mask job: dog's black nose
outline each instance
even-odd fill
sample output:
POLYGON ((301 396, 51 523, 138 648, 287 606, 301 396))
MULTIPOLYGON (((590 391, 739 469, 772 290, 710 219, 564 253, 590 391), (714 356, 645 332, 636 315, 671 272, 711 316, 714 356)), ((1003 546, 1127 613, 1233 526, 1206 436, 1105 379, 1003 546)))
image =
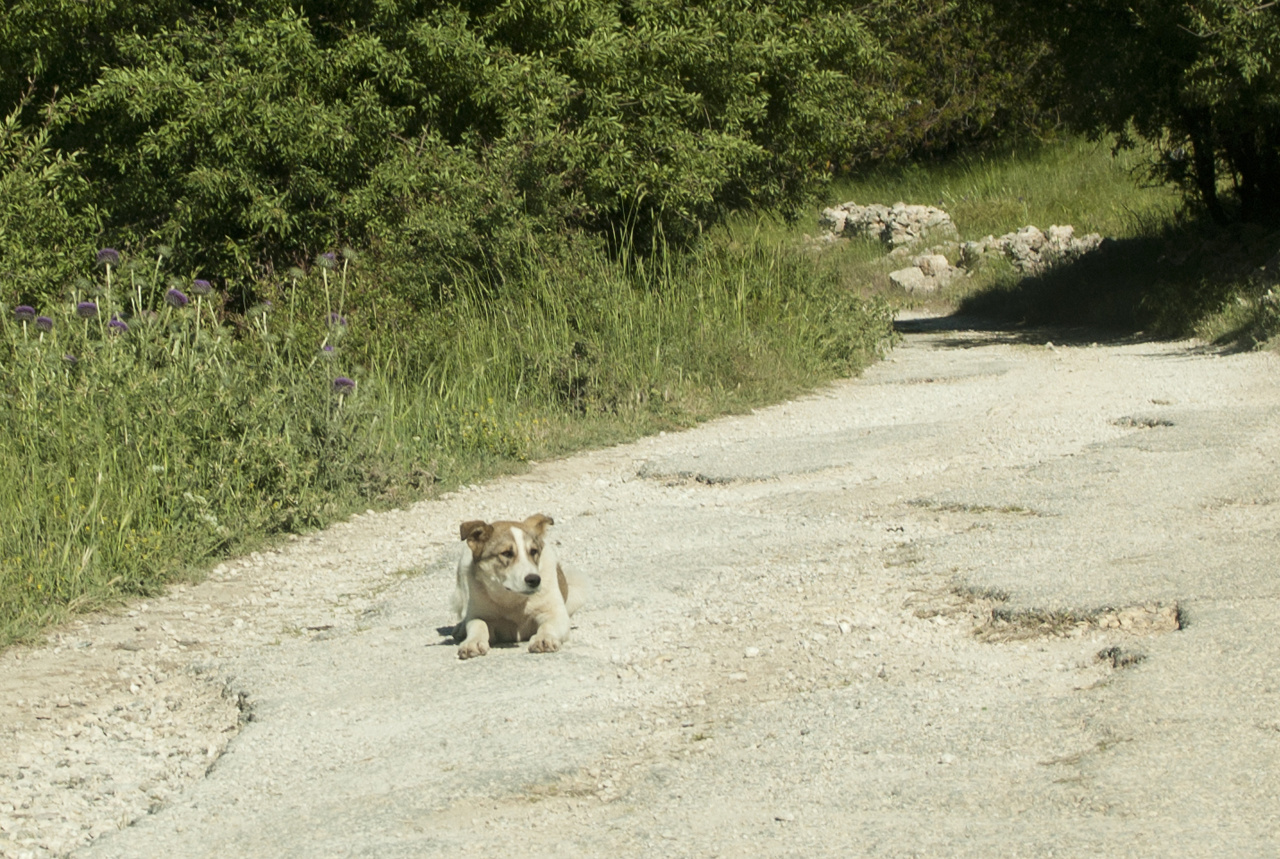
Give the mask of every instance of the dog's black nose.
POLYGON ((536 588, 540 585, 541 579, 540 575, 535 573, 531 573, 526 575, 524 580, 529 587, 536 588))

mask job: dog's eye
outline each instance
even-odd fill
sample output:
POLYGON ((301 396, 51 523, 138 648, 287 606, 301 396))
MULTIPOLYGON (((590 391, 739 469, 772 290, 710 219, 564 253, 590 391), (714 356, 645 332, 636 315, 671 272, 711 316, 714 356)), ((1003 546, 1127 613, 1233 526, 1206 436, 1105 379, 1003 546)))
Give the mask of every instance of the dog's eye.
POLYGON ((532 548, 529 552, 531 559, 535 559, 540 555, 540 550, 536 548, 532 548))
POLYGON ((499 554, 501 557, 508 561, 514 559, 515 555, 515 551, 508 549, 499 554))

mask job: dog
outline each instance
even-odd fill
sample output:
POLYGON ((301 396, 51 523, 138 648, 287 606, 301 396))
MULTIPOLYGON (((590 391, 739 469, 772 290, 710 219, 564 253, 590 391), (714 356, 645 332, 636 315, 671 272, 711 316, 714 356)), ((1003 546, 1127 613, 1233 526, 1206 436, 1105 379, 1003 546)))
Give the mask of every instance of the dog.
POLYGON ((452 634, 461 660, 486 655, 492 643, 529 641, 530 653, 556 652, 569 637, 571 616, 583 603, 583 586, 578 576, 565 574, 552 547, 543 539, 547 528, 555 523, 551 517, 537 513, 520 522, 502 521, 488 523, 478 520, 463 522, 459 533, 465 543, 459 561, 453 607, 459 621, 452 634))

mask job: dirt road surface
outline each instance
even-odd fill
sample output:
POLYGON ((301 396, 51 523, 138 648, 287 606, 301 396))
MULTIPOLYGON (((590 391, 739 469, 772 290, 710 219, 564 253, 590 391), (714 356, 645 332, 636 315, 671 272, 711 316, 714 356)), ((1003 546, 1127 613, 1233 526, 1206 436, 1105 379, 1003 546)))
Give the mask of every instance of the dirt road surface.
POLYGON ((86 617, 50 634, 49 644, 0 655, 0 855, 93 857, 776 856, 1280 856, 1280 359, 1269 353, 1225 354, 1196 343, 1094 342, 1061 332, 1005 333, 950 320, 918 319, 886 362, 798 401, 558 462, 397 512, 360 516, 324 532, 218 567, 206 582, 109 615, 86 617), (462 663, 445 635, 460 520, 552 514, 561 555, 593 583, 566 649, 547 656, 507 647, 462 663))

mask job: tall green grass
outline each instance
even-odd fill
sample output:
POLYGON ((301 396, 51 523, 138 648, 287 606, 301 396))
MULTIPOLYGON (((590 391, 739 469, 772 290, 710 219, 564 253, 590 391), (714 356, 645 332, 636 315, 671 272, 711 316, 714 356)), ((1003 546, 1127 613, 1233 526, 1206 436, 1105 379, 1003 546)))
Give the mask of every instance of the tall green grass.
POLYGON ((831 202, 890 203, 899 201, 937 206, 949 212, 963 239, 974 240, 987 235, 999 235, 1029 224, 1045 229, 1052 224, 1072 224, 1079 233, 1096 232, 1115 239, 1145 234, 1167 222, 1179 210, 1180 198, 1173 188, 1147 180, 1150 153, 1140 149, 1114 150, 1108 142, 1072 137, 1049 143, 1028 143, 1020 148, 962 155, 944 162, 881 169, 834 184, 828 196, 831 202))
POLYGON ((73 610, 155 590, 202 564, 276 534, 316 527, 355 508, 401 503, 426 492, 580 445, 604 442, 744 408, 856 370, 871 359, 892 334, 887 304, 862 301, 787 246, 750 239, 744 243, 712 242, 693 255, 663 255, 623 265, 593 244, 548 258, 531 251, 526 265, 504 278, 466 277, 425 306, 399 296, 430 294, 433 284, 387 283, 377 267, 331 255, 276 282, 256 285, 271 300, 237 312, 226 294, 195 295, 189 282, 172 285, 158 256, 141 265, 107 265, 58 307, 4 309, 0 323, 0 643, 16 640, 73 610))

